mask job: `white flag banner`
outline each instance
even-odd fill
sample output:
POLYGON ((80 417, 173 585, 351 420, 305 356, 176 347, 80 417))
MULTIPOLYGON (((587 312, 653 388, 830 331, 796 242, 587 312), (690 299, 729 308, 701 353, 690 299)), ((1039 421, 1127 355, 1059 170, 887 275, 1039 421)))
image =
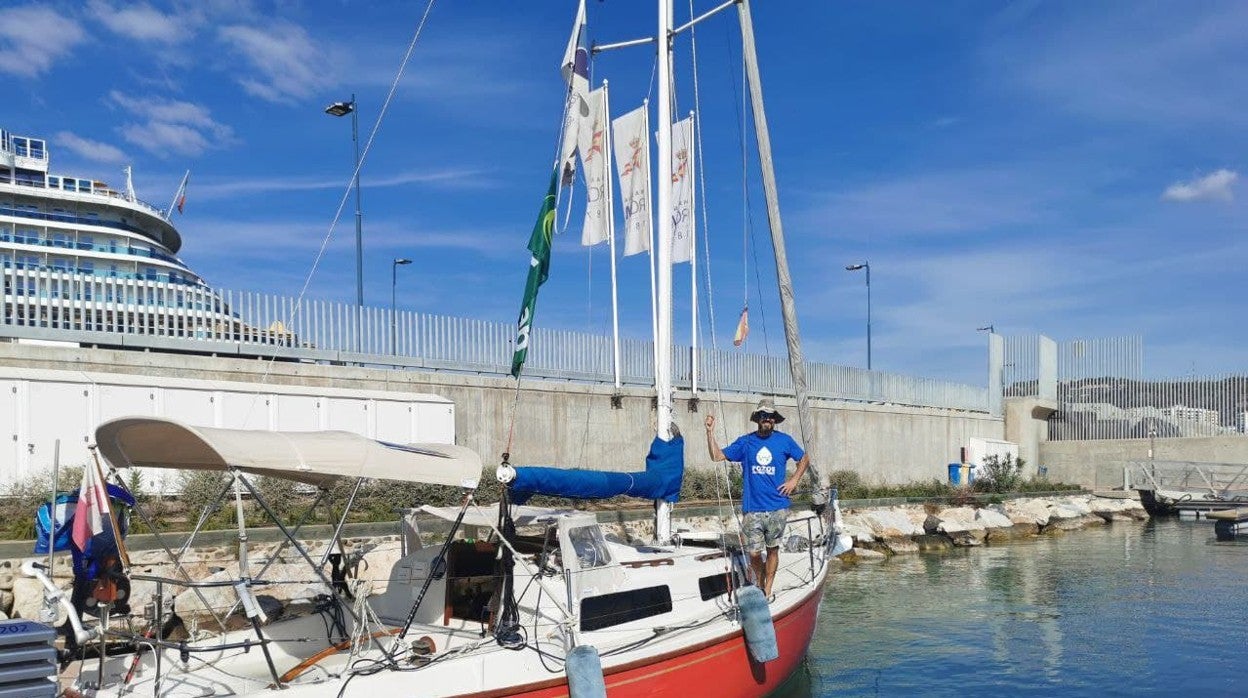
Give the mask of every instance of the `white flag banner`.
POLYGON ((691 116, 671 126, 672 156, 671 200, 672 204, 672 263, 690 262, 693 252, 693 237, 695 233, 693 199, 694 188, 693 125, 693 117, 691 116))
POLYGON ((582 245, 587 246, 597 245, 608 240, 610 233, 608 217, 612 215, 607 152, 608 147, 607 128, 609 117, 607 106, 607 88, 603 86, 589 93, 590 118, 581 130, 577 146, 581 154, 583 173, 586 181, 587 201, 582 236, 582 245))
POLYGON ((624 257, 650 251, 652 208, 651 201, 648 127, 647 106, 642 106, 618 118, 613 121, 613 147, 624 210, 625 234, 624 257))
POLYGON ((575 165, 574 156, 582 128, 588 128, 590 112, 588 72, 589 52, 586 24, 585 1, 581 0, 561 66, 562 75, 569 87, 561 148, 562 185, 571 184, 575 165))

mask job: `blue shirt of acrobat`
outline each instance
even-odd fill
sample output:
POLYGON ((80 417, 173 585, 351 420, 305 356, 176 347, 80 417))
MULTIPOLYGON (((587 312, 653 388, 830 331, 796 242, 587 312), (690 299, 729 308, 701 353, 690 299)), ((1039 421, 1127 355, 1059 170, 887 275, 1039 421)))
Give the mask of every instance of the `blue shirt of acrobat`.
POLYGON ((804 456, 804 451, 793 438, 782 432, 774 431, 766 438, 760 437, 755 431, 740 437, 722 451, 728 460, 741 463, 743 471, 743 512, 773 511, 788 508, 791 500, 777 490, 786 481, 786 467, 788 460, 798 461, 804 456))

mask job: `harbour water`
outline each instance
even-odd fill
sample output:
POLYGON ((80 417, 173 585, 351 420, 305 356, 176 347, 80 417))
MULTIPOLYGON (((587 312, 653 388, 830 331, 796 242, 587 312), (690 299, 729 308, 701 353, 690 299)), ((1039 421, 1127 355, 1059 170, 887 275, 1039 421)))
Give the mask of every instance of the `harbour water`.
POLYGON ((1123 523, 1056 536, 1027 539, 1007 545, 898 557, 883 563, 848 566, 832 575, 805 670, 780 695, 809 696, 1248 696, 1248 676, 1244 671, 1248 641, 1248 543, 1215 543, 1209 522, 1167 521, 1123 523))

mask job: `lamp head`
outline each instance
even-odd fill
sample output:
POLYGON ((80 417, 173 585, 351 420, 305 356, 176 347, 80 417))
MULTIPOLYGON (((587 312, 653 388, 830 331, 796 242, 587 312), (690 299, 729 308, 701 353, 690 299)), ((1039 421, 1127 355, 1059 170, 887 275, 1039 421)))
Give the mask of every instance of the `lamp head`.
POLYGON ((325 110, 326 113, 334 116, 344 116, 356 110, 354 101, 349 101, 347 102, 337 102, 330 104, 325 110))
POLYGON ((867 263, 858 263, 854 264, 846 265, 845 270, 850 271, 855 271, 863 269, 867 267, 867 263))
POLYGON ((412 263, 412 260, 404 258, 397 258, 393 260, 395 265, 407 265, 412 263))

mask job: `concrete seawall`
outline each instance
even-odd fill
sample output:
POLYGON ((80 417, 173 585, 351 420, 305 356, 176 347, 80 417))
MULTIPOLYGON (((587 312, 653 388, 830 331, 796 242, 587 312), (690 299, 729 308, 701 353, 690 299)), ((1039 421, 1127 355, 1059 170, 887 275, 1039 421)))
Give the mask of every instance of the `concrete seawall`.
MULTIPOLYGON (((1150 440, 1146 438, 1070 441, 1053 441, 1040 444, 1040 462, 1047 466, 1050 479, 1091 488, 1103 489, 1121 486, 1123 482, 1123 470, 1129 463, 1149 461, 1150 440)), ((1152 441, 1153 457, 1158 461, 1180 461, 1207 464, 1221 464, 1248 465, 1248 439, 1241 435, 1205 437, 1159 438, 1152 441)))
MULTIPOLYGON (((449 372, 407 371, 145 352, 0 343, 0 362, 7 366, 76 372, 91 372, 368 390, 434 393, 456 403, 455 441, 479 452, 488 466, 497 463, 502 452, 510 449, 512 463, 629 470, 640 469, 653 431, 653 393, 643 389, 622 389, 618 408, 612 406, 613 386, 537 380, 522 382, 518 392, 512 379, 449 372)), ((891 484, 945 477, 945 464, 957 460, 959 449, 972 437, 1003 439, 1004 420, 987 414, 943 409, 813 400, 814 433, 804 440, 819 464, 829 470, 855 470, 869 482, 891 484)), ((722 443, 749 429, 748 416, 759 396, 703 392, 693 412, 689 393, 677 393, 676 420, 687 438, 687 462, 694 467, 708 464, 701 423, 708 412, 718 415, 722 443)), ((777 406, 788 416, 795 416, 792 401, 779 396, 777 406)), ((795 432, 796 418, 784 425, 795 432)))

